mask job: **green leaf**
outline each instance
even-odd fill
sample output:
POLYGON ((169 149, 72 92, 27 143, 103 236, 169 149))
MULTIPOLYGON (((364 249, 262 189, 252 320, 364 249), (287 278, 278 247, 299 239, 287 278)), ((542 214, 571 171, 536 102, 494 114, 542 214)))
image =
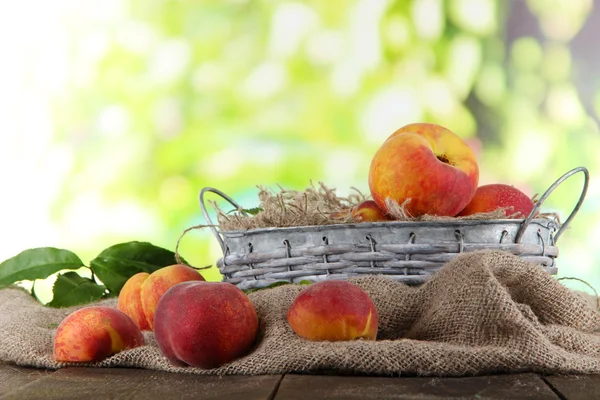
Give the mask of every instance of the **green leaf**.
POLYGON ((177 263, 174 252, 160 247, 155 246, 147 242, 139 242, 135 241, 115 245, 108 248, 101 252, 90 264, 90 268, 103 283, 110 292, 119 293, 126 281, 132 276, 140 272, 144 272, 151 273, 163 267, 177 263))
POLYGON ((82 277, 74 272, 68 272, 58 276, 53 288, 53 300, 45 305, 52 307, 66 307, 85 304, 102 299, 106 292, 106 287, 98 284, 91 279, 82 277))
POLYGON ((0 288, 8 286, 18 281, 27 280, 44 279, 55 273, 65 269, 77 269, 84 266, 79 257, 72 252, 67 250, 48 247, 36 248, 26 250, 0 264, 0 288))

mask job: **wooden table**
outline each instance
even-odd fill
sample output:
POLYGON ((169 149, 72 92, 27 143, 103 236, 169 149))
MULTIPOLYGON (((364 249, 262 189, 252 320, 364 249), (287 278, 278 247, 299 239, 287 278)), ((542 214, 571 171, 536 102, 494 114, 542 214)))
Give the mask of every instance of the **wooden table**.
POLYGON ((600 399, 600 375, 584 376, 542 376, 531 373, 507 375, 495 375, 463 378, 361 377, 323 375, 300 375, 228 376, 222 377, 176 374, 148 370, 117 368, 110 369, 90 368, 69 368, 53 371, 19 367, 0 362, 0 400, 11 399, 25 400, 30 399, 144 399, 224 399, 259 400, 284 399, 288 400, 303 399, 463 399, 600 399))

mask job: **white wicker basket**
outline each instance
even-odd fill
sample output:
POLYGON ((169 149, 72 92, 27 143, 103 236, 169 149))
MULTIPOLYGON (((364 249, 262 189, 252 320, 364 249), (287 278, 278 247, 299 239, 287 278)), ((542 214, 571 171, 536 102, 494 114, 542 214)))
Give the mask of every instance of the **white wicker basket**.
POLYGON ((421 284, 446 263, 460 253, 486 249, 495 249, 509 252, 542 266, 550 274, 557 274, 555 260, 558 255, 557 241, 577 213, 584 200, 589 182, 589 172, 585 167, 579 167, 568 172, 551 185, 536 203, 530 215, 523 219, 465 220, 424 221, 414 222, 400 221, 257 229, 242 231, 219 231, 212 221, 207 211, 204 197, 206 192, 214 192, 225 199, 238 209, 242 209, 232 198, 217 189, 206 187, 200 193, 200 205, 205 218, 222 249, 224 255, 216 262, 225 280, 243 289, 261 288, 280 281, 296 283, 303 280, 316 281, 328 279, 346 279, 350 277, 371 274, 384 274, 408 284, 421 284), (578 172, 584 173, 584 185, 577 204, 565 222, 561 224, 554 219, 536 217, 544 201, 563 181, 578 172))

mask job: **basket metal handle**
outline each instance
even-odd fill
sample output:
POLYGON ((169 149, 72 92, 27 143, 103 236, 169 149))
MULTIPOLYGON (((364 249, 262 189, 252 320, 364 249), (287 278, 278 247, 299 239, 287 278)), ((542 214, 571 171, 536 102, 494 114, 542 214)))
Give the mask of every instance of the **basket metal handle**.
POLYGON ((199 198, 200 206, 205 219, 214 236, 215 236, 224 254, 226 251, 226 247, 223 239, 210 217, 205 204, 204 196, 206 192, 211 192, 216 194, 220 196, 227 201, 237 209, 242 209, 242 207, 229 196, 223 192, 215 188, 209 187, 205 187, 200 191, 199 198))
POLYGON ((581 194, 577 203, 568 218, 561 226, 553 238, 555 244, 563 232, 568 226, 579 210, 585 198, 589 183, 589 171, 584 167, 577 167, 566 173, 553 183, 540 198, 536 203, 533 209, 527 218, 525 219, 515 237, 515 243, 519 243, 523 234, 543 203, 552 192, 565 180, 579 172, 583 172, 584 176, 584 183, 581 194))

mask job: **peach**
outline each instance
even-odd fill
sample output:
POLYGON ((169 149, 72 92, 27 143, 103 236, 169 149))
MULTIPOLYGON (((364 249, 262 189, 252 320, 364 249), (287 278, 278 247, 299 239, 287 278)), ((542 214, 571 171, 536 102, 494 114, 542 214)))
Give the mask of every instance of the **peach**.
POLYGON ((177 284, 188 281, 204 281, 203 276, 196 270, 187 265, 179 264, 175 264, 170 266, 164 267, 157 270, 152 273, 142 282, 140 290, 140 295, 142 307, 150 329, 154 330, 154 316, 157 305, 160 299, 166 291, 177 284))
POLYGON ((534 207, 533 201, 524 193, 518 189, 512 186, 504 184, 491 184, 478 187, 473 198, 467 205, 457 216, 465 216, 478 213, 494 211, 502 208, 507 218, 526 218, 530 214, 534 207))
POLYGON ((155 337, 160 350, 171 363, 180 366, 189 365, 206 369, 214 368, 243 356, 252 348, 258 332, 258 317, 254 307, 247 295, 234 285, 222 282, 197 282, 193 281, 178 284, 167 291, 158 303, 155 316, 155 337))
POLYGON ((142 306, 141 295, 141 288, 142 284, 151 274, 144 272, 140 272, 130 277, 122 288, 118 297, 117 308, 129 316, 141 330, 152 330, 147 319, 142 306))
POLYGON ((378 329, 378 314, 374 304, 368 294, 358 286, 346 281, 323 281, 310 285, 299 293, 288 310, 287 315, 288 323, 295 333, 304 338, 315 341, 334 341, 351 340, 359 338, 375 340, 378 329))
POLYGON ((144 339, 141 330, 130 317, 116 308, 100 306, 92 306, 75 311, 62 320, 57 329, 54 340, 54 359, 59 362, 91 362, 100 361, 123 350, 137 347, 144 344, 144 339))
POLYGON ((352 210, 351 215, 354 220, 361 222, 370 222, 389 221, 391 218, 383 212, 374 200, 365 200, 355 206, 352 210))
POLYGON ((417 123, 405 126, 394 132, 375 153, 370 166, 369 175, 369 186, 373 199, 385 213, 389 213, 386 201, 391 200, 404 207, 406 214, 415 217, 427 214, 441 216, 454 216, 466 206, 473 196, 478 184, 479 170, 476 158, 473 152, 461 138, 449 130, 438 125, 425 123, 417 123))

